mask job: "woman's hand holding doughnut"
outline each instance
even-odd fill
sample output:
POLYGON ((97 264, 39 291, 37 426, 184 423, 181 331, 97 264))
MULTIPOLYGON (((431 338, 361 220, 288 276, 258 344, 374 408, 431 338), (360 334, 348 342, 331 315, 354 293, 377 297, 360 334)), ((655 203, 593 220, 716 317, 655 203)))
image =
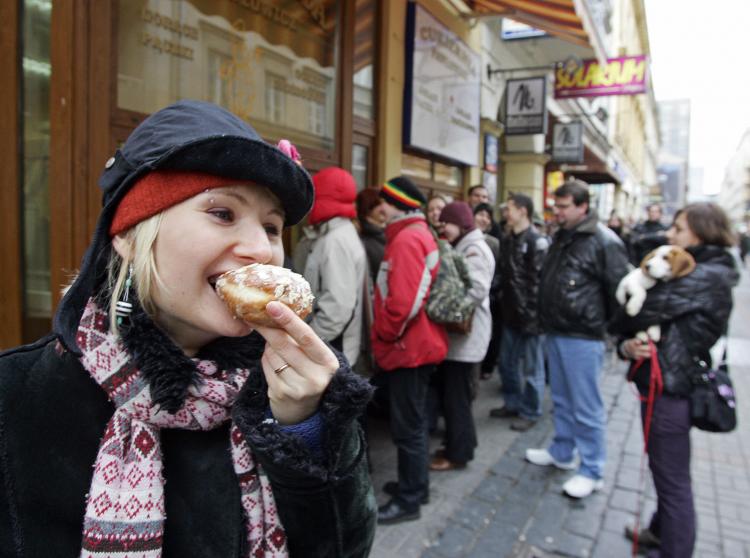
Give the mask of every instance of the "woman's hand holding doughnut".
POLYGON ((274 327, 258 326, 257 331, 266 339, 267 343, 261 362, 268 386, 269 399, 273 416, 282 424, 296 424, 303 421, 316 412, 322 395, 339 366, 338 360, 335 355, 313 330, 286 305, 274 301, 267 304, 266 313, 276 322, 274 327), (282 368, 279 373, 274 372, 282 368))

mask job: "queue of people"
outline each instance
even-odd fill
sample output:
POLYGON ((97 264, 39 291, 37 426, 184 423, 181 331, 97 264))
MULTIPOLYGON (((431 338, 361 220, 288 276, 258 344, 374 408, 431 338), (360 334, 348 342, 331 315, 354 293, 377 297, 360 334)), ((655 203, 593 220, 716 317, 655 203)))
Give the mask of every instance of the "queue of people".
POLYGON ((606 228, 592 211, 587 184, 571 179, 554 191, 555 231, 551 237, 535 225, 534 201, 524 194, 510 194, 496 223, 486 187, 472 186, 465 202, 426 196, 408 177, 398 176, 359 193, 351 173, 331 166, 310 177, 289 141, 271 147, 244 121, 210 102, 180 101, 149 116, 117 151, 102 173, 103 208, 83 265, 61 300, 50 336, 0 355, 1 505, 0 546, 24 555, 44 555, 50 547, 61 555, 92 556, 136 552, 145 556, 367 556, 376 526, 418 519, 429 498, 430 474, 466 468, 478 444, 472 406, 479 381, 498 372, 502 392, 490 414, 519 432, 532 428, 542 415, 547 379, 553 406, 554 439, 548 447, 526 449, 525 458, 531 464, 576 472, 561 487, 570 498, 584 498, 602 488, 606 461, 606 418, 599 386, 607 336, 614 336, 619 356, 634 363, 634 383, 645 394, 651 380, 651 350, 636 333, 654 324, 662 327, 657 352, 665 389, 643 421, 651 427, 648 454, 659 506, 647 528, 625 533, 651 547, 652 556, 690 556, 695 540, 695 517, 690 480, 690 396, 695 358, 710 362, 709 348, 726 332, 738 273, 727 248, 735 242, 725 213, 712 203, 694 203, 679 211, 669 229, 662 225, 659 206, 650 206, 647 221, 627 236, 613 218, 606 228), (217 276, 250 263, 284 264, 282 230, 308 217, 290 264, 307 278, 317 300, 307 321, 276 301, 265 306, 275 328, 235 320, 215 291, 217 276), (686 249, 697 262, 693 273, 652 287, 638 316, 626 315, 614 299, 618 283, 648 250, 666 242, 686 249), (368 473, 365 409, 374 391, 366 376, 386 377, 391 434, 397 450, 397 478, 382 487, 391 498, 378 509, 368 473), (463 262, 470 282, 464 295, 474 309, 459 327, 435 321, 425 308, 440 274, 443 249, 463 262), (429 456, 429 426, 436 412, 445 422, 444 446, 429 456))

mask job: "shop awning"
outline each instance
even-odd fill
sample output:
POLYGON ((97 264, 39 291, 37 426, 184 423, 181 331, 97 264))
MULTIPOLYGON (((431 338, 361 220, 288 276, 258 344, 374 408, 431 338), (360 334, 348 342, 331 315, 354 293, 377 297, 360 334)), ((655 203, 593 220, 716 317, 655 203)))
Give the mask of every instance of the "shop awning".
POLYGON ((546 32, 563 40, 586 47, 592 48, 597 58, 605 59, 604 50, 600 44, 596 31, 592 28, 591 19, 584 2, 580 0, 469 0, 468 3, 474 14, 481 16, 500 16, 507 17, 546 32))

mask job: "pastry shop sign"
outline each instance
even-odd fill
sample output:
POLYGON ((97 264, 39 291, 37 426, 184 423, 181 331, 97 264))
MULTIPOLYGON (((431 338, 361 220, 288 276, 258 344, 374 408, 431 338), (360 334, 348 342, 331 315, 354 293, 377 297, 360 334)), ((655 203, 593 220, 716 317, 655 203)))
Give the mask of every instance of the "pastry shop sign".
POLYGON ((580 64, 562 64, 555 70, 555 77, 554 98, 611 96, 616 95, 632 95, 646 92, 648 80, 648 58, 644 55, 638 56, 627 56, 608 59, 606 65, 602 66, 596 59, 580 61, 580 64))

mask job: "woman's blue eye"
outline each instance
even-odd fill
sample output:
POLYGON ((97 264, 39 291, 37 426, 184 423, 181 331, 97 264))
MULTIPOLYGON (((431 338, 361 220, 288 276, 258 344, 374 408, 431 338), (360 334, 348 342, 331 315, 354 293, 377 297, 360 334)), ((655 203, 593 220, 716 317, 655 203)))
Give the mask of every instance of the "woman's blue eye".
POLYGON ((217 208, 209 211, 210 214, 214 216, 223 221, 230 222, 233 218, 233 214, 230 210, 217 208))
POLYGON ((280 228, 275 225, 266 225, 265 227, 266 233, 270 236, 278 236, 280 233, 280 228))

